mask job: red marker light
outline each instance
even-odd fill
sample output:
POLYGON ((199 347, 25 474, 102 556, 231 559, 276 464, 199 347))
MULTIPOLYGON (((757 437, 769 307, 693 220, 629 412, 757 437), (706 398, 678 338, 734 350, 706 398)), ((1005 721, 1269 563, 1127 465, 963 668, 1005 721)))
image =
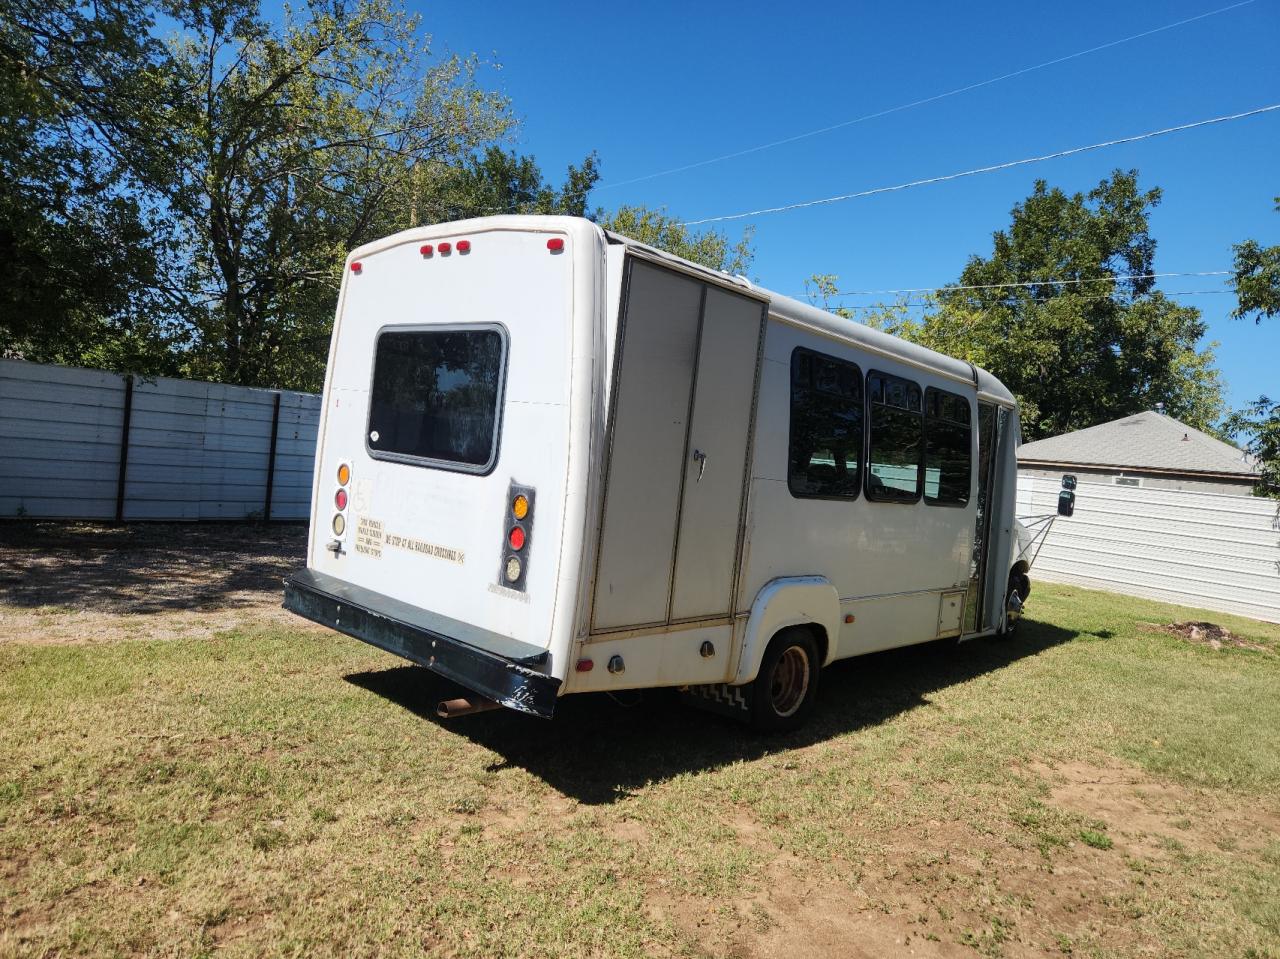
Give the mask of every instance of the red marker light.
POLYGON ((525 531, 518 526, 511 529, 509 535, 509 543, 512 550, 517 551, 523 550, 526 540, 525 531))
POLYGON ((547 240, 547 249, 552 252, 561 252, 564 248, 564 239, 561 237, 552 237, 547 240))
POLYGON ((350 269, 353 274, 359 274, 362 270, 362 266, 361 262, 357 261, 358 262, 351 262, 350 269))
POLYGON ((469 240, 461 240, 457 242, 456 247, 457 251, 461 254, 470 252, 471 244, 469 240))
POLYGON ((432 257, 434 250, 433 244, 426 244, 420 247, 420 254, 424 257, 432 257))
POLYGON ((348 502, 348 495, 346 489, 339 489, 335 495, 335 505, 338 510, 345 510, 348 502))
POLYGON ((448 255, 451 251, 452 248, 450 242, 442 242, 438 244, 438 250, 441 255, 448 255))
POLYGON ((593 660, 588 658, 578 659, 575 668, 577 672, 588 672, 592 670, 594 665, 593 660))

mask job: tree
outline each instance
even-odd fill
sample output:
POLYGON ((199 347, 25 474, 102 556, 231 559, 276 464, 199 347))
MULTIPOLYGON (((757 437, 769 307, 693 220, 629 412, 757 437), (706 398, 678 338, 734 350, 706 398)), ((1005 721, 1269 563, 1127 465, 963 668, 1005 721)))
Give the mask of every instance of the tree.
POLYGON ((597 213, 598 221, 604 228, 713 269, 736 275, 746 273, 755 257, 751 246, 752 228, 748 226, 737 243, 731 243, 726 234, 715 230, 700 232, 691 230, 665 211, 635 205, 622 207, 608 214, 597 213))
POLYGON ((182 29, 173 50, 162 147, 139 160, 170 219, 180 254, 163 294, 193 332, 194 342, 184 364, 188 375, 243 384, 317 389, 323 373, 325 347, 344 253, 363 242, 403 227, 421 173, 452 166, 511 127, 505 98, 478 87, 476 59, 430 60, 429 40, 419 36, 418 23, 390 0, 310 0, 299 16, 287 10, 282 27, 262 20, 255 0, 185 0, 172 13, 182 29))
POLYGON ((1245 434, 1248 438, 1246 448, 1255 459, 1259 468, 1259 478, 1255 488, 1257 495, 1280 498, 1280 403, 1263 396, 1243 410, 1234 413, 1226 420, 1225 429, 1230 434, 1245 434))
POLYGON ((146 41, 150 12, 129 0, 102 0, 91 8, 61 1, 0 0, 0 151, 0 254, 8 270, 0 297, 0 353, 46 362, 155 366, 172 359, 167 349, 168 331, 157 319, 147 293, 155 277, 157 258, 148 211, 135 194, 127 169, 102 148, 125 122, 122 107, 137 115, 156 50, 146 41))
POLYGON ((990 257, 972 256, 956 284, 939 292, 939 309, 925 317, 917 337, 923 344, 992 369, 1020 400, 1024 436, 1034 439, 1091 426, 1164 403, 1167 413, 1201 429, 1211 429, 1224 410, 1220 375, 1213 365, 1213 345, 1199 346, 1206 327, 1196 309, 1175 303, 1154 289, 1153 270, 1156 242, 1148 230, 1148 213, 1160 201, 1160 190, 1139 191, 1136 171, 1116 171, 1087 194, 1070 195, 1039 180, 1029 198, 1013 208, 1011 228, 995 232, 990 257))
MULTIPOLYGON (((1231 313, 1234 318, 1243 318, 1255 313, 1255 322, 1280 314, 1280 245, 1263 247, 1256 241, 1251 239, 1234 246, 1233 283, 1237 292, 1237 308, 1231 313)), ((1280 197, 1275 197, 1276 211, 1280 213, 1280 197)))
POLYGON ((458 166, 444 170, 433 178, 417 178, 417 192, 410 217, 413 223, 444 221, 499 214, 529 214, 587 216, 587 196, 599 178, 599 158, 593 151, 579 166, 569 165, 563 186, 557 188, 545 178, 534 157, 517 155, 496 145, 491 145, 458 166))

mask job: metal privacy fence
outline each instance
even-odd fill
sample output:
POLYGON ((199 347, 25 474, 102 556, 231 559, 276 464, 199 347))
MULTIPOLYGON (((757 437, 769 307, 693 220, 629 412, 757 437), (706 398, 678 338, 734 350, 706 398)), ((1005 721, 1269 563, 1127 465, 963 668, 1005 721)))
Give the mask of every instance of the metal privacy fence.
MULTIPOLYGON (((1032 572, 1033 579, 1068 583, 1280 623, 1280 518, 1277 501, 1242 495, 1085 482, 1081 476, 1073 517, 1056 519, 1043 544, 1032 572)), ((1058 480, 1019 474, 1017 512, 1021 518, 1055 513, 1060 486, 1058 480)))
POLYGON ((0 516, 124 520, 294 520, 308 517, 320 403, 318 395, 161 378, 147 379, 92 370, 43 365, 0 359, 0 457, 7 478, 0 488, 0 516))

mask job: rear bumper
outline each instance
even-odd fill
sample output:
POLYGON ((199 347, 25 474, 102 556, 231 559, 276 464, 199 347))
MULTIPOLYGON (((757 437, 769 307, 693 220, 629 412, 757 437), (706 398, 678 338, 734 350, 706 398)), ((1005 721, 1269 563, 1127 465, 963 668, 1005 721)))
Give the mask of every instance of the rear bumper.
POLYGON ((561 681, 538 670, 549 662, 548 651, 423 610, 308 568, 291 574, 285 581, 284 607, 294 613, 426 667, 506 707, 545 718, 552 717, 561 681))

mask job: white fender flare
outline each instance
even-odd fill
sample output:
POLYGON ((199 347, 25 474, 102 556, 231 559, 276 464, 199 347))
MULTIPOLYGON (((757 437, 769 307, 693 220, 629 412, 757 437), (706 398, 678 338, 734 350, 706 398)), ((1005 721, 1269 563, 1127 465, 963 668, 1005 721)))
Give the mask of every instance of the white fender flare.
POLYGON ((790 626, 814 624, 823 628, 827 637, 827 649, 823 666, 834 658, 839 636, 840 610, 838 590, 824 577, 816 576, 775 578, 761 588, 753 602, 745 630, 736 673, 730 685, 742 685, 755 679, 766 648, 773 637, 781 630, 790 626))

